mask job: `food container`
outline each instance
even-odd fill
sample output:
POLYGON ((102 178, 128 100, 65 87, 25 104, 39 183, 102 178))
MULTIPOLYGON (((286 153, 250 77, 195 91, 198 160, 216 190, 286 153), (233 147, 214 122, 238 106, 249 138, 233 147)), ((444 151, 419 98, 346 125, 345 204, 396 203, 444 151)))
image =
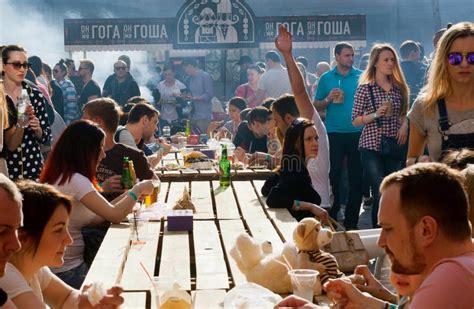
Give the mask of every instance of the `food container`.
POLYGON ((168 231, 192 231, 193 229, 193 211, 191 210, 174 210, 169 213, 168 212, 167 221, 168 225, 167 227, 168 231))

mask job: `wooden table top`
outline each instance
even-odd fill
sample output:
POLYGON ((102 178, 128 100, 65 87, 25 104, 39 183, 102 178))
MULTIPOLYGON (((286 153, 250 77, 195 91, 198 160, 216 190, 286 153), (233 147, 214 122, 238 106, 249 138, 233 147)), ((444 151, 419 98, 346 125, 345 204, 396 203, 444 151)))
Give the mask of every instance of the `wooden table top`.
POLYGON ((119 284, 127 291, 124 295, 128 308, 149 308, 153 306, 150 291, 151 284, 140 265, 141 262, 154 276, 173 277, 183 289, 192 293, 194 308, 220 308, 228 290, 247 281, 229 253, 239 233, 247 233, 258 239, 271 241, 276 251, 285 241, 290 239, 297 222, 286 209, 269 209, 260 193, 264 180, 233 180, 229 188, 221 188, 216 180, 181 180, 177 181, 162 181, 162 186, 158 201, 173 204, 181 195, 185 186, 189 189, 190 194, 197 211, 194 215, 193 232, 171 232, 167 230, 167 221, 163 220, 148 223, 148 231, 145 244, 131 245, 129 238, 130 233, 128 223, 111 225, 85 280, 85 284, 100 280, 107 286, 119 284))

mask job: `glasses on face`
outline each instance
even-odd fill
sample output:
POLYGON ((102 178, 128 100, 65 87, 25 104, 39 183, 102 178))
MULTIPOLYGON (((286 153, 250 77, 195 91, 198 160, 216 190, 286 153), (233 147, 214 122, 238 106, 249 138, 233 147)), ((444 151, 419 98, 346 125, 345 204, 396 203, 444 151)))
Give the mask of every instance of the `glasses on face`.
POLYGON ((448 62, 452 65, 457 65, 461 64, 464 57, 465 57, 468 64, 473 65, 474 65, 474 52, 465 53, 453 52, 448 54, 448 62))
POLYGON ((119 67, 114 67, 115 70, 119 71, 120 70, 124 70, 125 72, 126 68, 127 67, 121 66, 119 67))
POLYGON ((16 69, 19 70, 22 68, 26 70, 30 68, 31 66, 31 64, 27 62, 22 63, 20 62, 8 62, 4 64, 11 65, 16 69))

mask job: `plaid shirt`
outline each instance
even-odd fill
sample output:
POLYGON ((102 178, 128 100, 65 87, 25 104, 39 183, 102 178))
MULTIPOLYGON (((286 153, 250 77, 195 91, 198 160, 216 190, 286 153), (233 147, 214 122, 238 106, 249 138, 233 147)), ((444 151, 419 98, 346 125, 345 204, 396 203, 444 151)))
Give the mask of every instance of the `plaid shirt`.
POLYGON ((384 136, 396 137, 397 133, 401 126, 400 116, 403 99, 401 91, 395 84, 389 92, 387 92, 373 81, 369 84, 359 85, 354 98, 354 104, 352 114, 352 121, 357 117, 364 115, 364 121, 367 121, 365 117, 369 119, 376 110, 374 110, 371 100, 369 85, 371 84, 375 100, 375 108, 378 109, 389 95, 392 99, 393 109, 393 115, 390 117, 380 117, 381 128, 378 128, 377 121, 373 121, 364 126, 359 143, 359 148, 361 148, 379 151, 382 133, 384 136))

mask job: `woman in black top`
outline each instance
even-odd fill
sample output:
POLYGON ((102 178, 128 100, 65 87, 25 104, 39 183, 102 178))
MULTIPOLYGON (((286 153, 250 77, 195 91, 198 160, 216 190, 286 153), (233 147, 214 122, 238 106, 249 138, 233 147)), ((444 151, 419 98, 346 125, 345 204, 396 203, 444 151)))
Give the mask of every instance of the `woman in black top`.
POLYGON ((318 206, 321 202, 320 196, 314 189, 312 185, 310 176, 306 166, 307 160, 312 157, 316 157, 318 153, 318 136, 314 123, 306 119, 296 119, 286 132, 281 165, 278 176, 275 176, 267 181, 262 189, 264 196, 268 191, 267 205, 272 208, 287 208, 293 216, 299 221, 303 218, 317 216, 321 221, 325 221, 329 218, 327 211, 318 206))
POLYGON ((15 45, 5 46, 2 52, 4 83, 4 87, 7 100, 9 123, 9 127, 5 129, 5 144, 8 148, 7 159, 7 163, 10 179, 26 178, 35 180, 38 179, 41 171, 43 160, 40 147, 50 140, 51 135, 51 131, 46 111, 46 102, 40 91, 25 82, 26 73, 30 65, 27 61, 26 51, 22 47, 15 45), (23 89, 26 89, 31 103, 26 112, 29 118, 28 127, 24 128, 17 126, 17 100, 20 96, 23 89))

